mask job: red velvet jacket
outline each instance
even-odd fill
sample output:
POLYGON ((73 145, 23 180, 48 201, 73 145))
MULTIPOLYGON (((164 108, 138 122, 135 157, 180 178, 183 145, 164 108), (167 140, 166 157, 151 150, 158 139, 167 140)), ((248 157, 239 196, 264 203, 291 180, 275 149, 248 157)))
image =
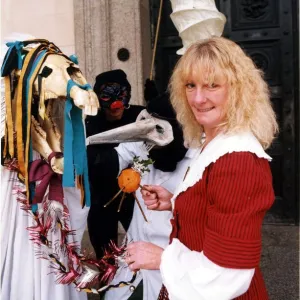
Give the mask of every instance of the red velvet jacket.
POLYGON ((248 291, 235 299, 242 300, 263 300, 268 299, 267 293, 259 266, 261 251, 261 228, 264 215, 274 202, 274 194, 272 184, 272 177, 268 161, 249 152, 234 152, 220 157, 215 163, 211 163, 205 170, 201 180, 178 196, 175 202, 174 217, 171 221, 173 226, 171 239, 176 237, 191 250, 203 251, 205 256, 213 262, 225 268, 250 269, 255 268, 255 273, 248 291))

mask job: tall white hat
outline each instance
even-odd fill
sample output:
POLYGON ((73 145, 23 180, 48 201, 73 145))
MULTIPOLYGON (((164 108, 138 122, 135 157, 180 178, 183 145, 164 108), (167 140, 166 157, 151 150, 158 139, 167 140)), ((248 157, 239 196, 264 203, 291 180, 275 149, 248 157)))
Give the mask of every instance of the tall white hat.
POLYGON ((193 43, 199 40, 210 38, 212 36, 221 36, 223 32, 226 19, 224 15, 217 10, 214 0, 170 0, 172 5, 172 11, 171 18, 175 26, 178 31, 183 43, 183 47, 177 51, 177 54, 183 55, 188 47, 193 43))

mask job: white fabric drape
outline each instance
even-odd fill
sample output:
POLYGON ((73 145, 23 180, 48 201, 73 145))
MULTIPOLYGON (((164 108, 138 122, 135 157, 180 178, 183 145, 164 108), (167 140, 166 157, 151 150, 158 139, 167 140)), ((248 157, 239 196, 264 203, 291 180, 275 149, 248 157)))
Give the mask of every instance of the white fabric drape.
MULTIPOLYGON (((17 201, 16 197, 13 193, 13 188, 18 182, 15 171, 14 173, 2 167, 1 174, 1 274, 1 299, 6 300, 83 300, 88 298, 85 292, 77 292, 74 285, 69 285, 56 284, 54 274, 50 274, 49 262, 36 257, 33 244, 29 239, 29 232, 25 228, 33 225, 33 219, 20 209, 20 205, 17 201)), ((75 239, 80 242, 84 231, 88 209, 81 210, 80 203, 79 190, 69 188, 65 193, 65 203, 68 207, 70 212, 72 228, 78 229, 75 239)))

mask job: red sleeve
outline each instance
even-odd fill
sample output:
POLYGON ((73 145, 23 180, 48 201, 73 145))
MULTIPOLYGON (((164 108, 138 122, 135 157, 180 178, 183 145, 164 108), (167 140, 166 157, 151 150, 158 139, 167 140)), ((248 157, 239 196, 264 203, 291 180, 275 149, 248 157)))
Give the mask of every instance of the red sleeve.
POLYGON ((205 231, 205 237, 203 250, 205 255, 212 261, 217 264, 224 267, 241 269, 254 268, 259 265, 261 250, 261 232, 262 222, 266 211, 270 208, 274 201, 274 193, 272 185, 272 177, 268 161, 253 154, 248 152, 238 152, 227 154, 220 158, 215 163, 210 166, 208 177, 207 191, 209 203, 208 212, 208 218, 205 231))

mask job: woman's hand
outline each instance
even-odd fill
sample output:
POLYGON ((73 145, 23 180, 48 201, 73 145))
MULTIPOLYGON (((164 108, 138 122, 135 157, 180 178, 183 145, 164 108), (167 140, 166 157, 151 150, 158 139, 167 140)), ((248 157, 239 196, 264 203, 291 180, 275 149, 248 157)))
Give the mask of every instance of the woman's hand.
POLYGON ((141 241, 139 242, 130 243, 127 247, 126 256, 125 260, 129 267, 133 271, 137 271, 141 269, 154 270, 159 270, 163 248, 151 243, 141 241))
POLYGON ((144 185, 141 190, 141 193, 145 204, 149 210, 156 210, 161 211, 168 210, 172 210, 171 199, 173 195, 173 194, 164 188, 160 186, 152 185, 144 185))

